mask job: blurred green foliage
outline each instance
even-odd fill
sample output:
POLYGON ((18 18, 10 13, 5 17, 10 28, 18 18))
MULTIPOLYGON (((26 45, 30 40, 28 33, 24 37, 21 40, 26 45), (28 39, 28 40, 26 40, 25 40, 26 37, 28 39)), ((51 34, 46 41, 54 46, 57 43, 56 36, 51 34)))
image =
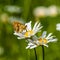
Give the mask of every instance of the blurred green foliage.
MULTIPOLYGON (((2 54, 0 51, 0 60, 35 60, 35 58, 33 49, 31 50, 28 49, 27 51, 25 48, 27 45, 25 41, 26 40, 18 40, 16 36, 13 35, 14 32, 12 24, 8 22, 5 23, 1 21, 1 18, 0 20, 0 48, 2 48, 3 48, 3 52, 2 54)), ((19 6, 23 8, 23 12, 21 13, 20 17, 24 18, 26 22, 32 20, 34 24, 34 21, 35 23, 34 17, 32 13, 33 13, 33 9, 36 7, 41 6, 46 6, 47 7, 51 5, 55 5, 60 6, 60 0, 0 0, 0 15, 3 13, 8 13, 4 11, 4 6, 9 5, 15 5, 19 6)), ((56 31, 56 24, 59 23, 60 23, 60 15, 59 15, 55 17, 50 17, 40 18, 40 21, 44 27, 43 27, 42 31, 47 30, 48 33, 53 32, 53 33, 58 39, 59 40, 55 43, 50 43, 48 48, 44 47, 45 49, 45 60, 60 60, 60 31, 56 31)), ((36 49, 38 58, 38 60, 42 60, 42 48, 41 47, 37 47, 36 49)), ((11 15, 9 12, 8 15, 11 15)), ((1 52, 2 50, 0 49, 0 50, 1 52)))

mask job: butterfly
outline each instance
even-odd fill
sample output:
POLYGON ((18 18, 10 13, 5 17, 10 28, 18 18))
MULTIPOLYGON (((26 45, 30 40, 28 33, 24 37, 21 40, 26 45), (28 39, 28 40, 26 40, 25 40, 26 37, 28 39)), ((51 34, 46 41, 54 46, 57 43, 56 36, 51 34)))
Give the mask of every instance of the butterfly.
POLYGON ((17 21, 14 21, 13 23, 13 27, 16 32, 20 32, 20 33, 24 30, 26 30, 26 27, 28 27, 23 24, 17 21))

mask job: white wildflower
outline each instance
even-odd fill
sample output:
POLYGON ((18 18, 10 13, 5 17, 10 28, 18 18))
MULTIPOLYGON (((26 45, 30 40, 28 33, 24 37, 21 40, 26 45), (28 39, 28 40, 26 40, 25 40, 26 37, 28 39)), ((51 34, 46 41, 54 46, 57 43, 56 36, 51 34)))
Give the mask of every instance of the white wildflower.
POLYGON ((46 37, 47 32, 45 30, 42 35, 43 36, 39 36, 41 37, 37 39, 36 37, 35 37, 30 40, 29 39, 28 47, 27 45, 26 49, 30 48, 28 49, 36 48, 38 46, 43 45, 47 47, 49 46, 47 45, 49 42, 53 42, 57 41, 57 37, 56 39, 53 35, 52 37, 52 33, 49 33, 46 37))
POLYGON ((27 27, 26 29, 27 31, 24 36, 26 37, 30 37, 34 35, 38 32, 39 32, 42 27, 40 23, 37 22, 35 23, 33 28, 32 29, 31 22, 31 21, 25 24, 27 27))
POLYGON ((31 21, 25 24, 26 27, 27 25, 26 30, 21 31, 23 32, 18 32, 18 34, 15 30, 14 35, 17 35, 18 37, 18 39, 27 38, 29 38, 34 35, 38 32, 39 32, 42 27, 40 23, 36 22, 32 30, 31 22, 31 21))
POLYGON ((17 6, 10 5, 6 5, 8 6, 5 6, 5 10, 11 13, 20 13, 21 12, 21 8, 17 6))
POLYGON ((46 8, 44 7, 38 7, 34 9, 33 13, 35 17, 45 17, 46 15, 46 8))
POLYGON ((54 6, 50 6, 47 10, 47 12, 48 16, 52 16, 53 17, 57 15, 58 14, 57 7, 53 5, 54 6))
POLYGON ((60 31, 60 23, 56 24, 56 30, 59 31, 60 31))
POLYGON ((45 30, 42 35, 38 40, 40 43, 40 45, 43 45, 47 47, 49 46, 47 45, 49 42, 53 42, 57 41, 57 37, 56 39, 55 36, 52 36, 52 33, 49 33, 46 37, 47 32, 45 30))

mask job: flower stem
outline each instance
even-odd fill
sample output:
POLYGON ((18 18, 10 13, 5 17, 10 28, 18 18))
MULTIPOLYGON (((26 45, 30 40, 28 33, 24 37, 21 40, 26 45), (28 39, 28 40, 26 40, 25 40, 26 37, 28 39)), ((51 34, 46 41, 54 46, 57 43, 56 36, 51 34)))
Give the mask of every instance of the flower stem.
POLYGON ((35 58, 37 60, 37 56, 36 49, 34 47, 35 58))
POLYGON ((42 44, 42 54, 43 60, 44 60, 44 46, 42 44))
POLYGON ((28 57, 27 55, 28 59, 28 60, 32 60, 30 58, 30 50, 28 48, 28 57))

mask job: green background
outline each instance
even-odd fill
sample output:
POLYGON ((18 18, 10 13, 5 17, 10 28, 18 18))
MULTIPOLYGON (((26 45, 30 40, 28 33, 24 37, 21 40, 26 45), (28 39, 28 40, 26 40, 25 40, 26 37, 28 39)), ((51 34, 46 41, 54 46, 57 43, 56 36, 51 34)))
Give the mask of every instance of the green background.
MULTIPOLYGON (((33 50, 25 49, 27 45, 25 41, 26 40, 18 40, 16 35, 15 37, 13 34, 14 32, 12 24, 8 22, 2 22, 1 18, 0 21, 0 48, 1 46, 4 50, 5 51, 1 54, 0 55, 0 60, 35 60, 34 50, 32 49, 33 50)), ((6 13, 10 16, 14 15, 15 14, 11 14, 5 11, 4 10, 4 6, 9 5, 14 5, 22 7, 23 11, 22 10, 21 14, 18 14, 20 18, 23 18, 25 22, 27 22, 31 20, 32 20, 32 23, 36 22, 35 21, 33 14, 33 10, 35 7, 42 6, 48 7, 52 5, 56 5, 56 6, 60 7, 60 0, 0 0, 0 17, 2 13, 6 13)), ((47 16, 49 17, 40 18, 40 21, 44 27, 43 27, 42 31, 46 30, 48 33, 52 32, 58 39, 59 40, 55 43, 49 43, 49 47, 47 48, 48 47, 44 47, 45 49, 45 60, 60 60, 60 31, 56 31, 56 24, 59 23, 60 23, 60 15, 55 16, 57 17, 51 17, 47 16)), ((36 48, 38 59, 38 60, 42 60, 42 47, 41 46, 36 48)))

